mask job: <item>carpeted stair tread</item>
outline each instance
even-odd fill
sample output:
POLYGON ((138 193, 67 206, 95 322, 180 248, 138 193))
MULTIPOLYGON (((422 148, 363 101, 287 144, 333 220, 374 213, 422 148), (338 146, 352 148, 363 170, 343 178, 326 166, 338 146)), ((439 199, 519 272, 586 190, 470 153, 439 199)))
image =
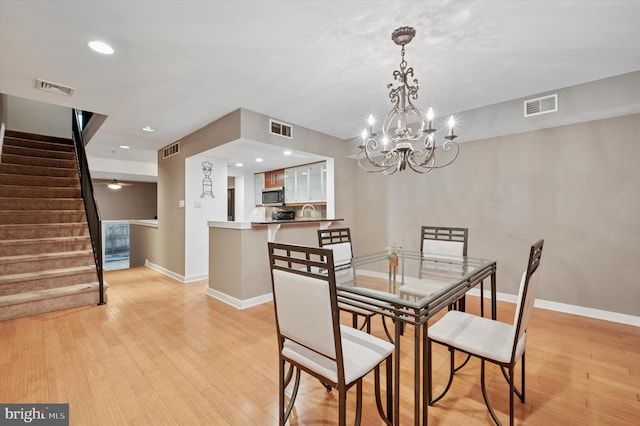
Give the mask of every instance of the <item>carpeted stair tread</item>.
MULTIPOLYGON (((36 167, 32 165, 7 163, 3 162, 0 165, 0 174, 7 175, 20 175, 20 179, 24 176, 45 177, 49 179, 54 178, 65 178, 79 181, 78 173, 77 169, 69 168, 38 166, 36 167)), ((61 186, 54 183, 54 185, 49 185, 49 183, 44 183, 44 185, 54 186, 61 186)), ((67 181, 59 181, 63 183, 67 181)))
POLYGON ((5 240, 32 239, 49 238, 79 236, 89 236, 89 230, 86 222, 69 222, 65 223, 54 223, 32 224, 0 224, 0 241, 5 240))
MULTIPOLYGON (((90 282, 88 283, 80 284, 52 289, 41 290, 37 290, 26 293, 20 293, 15 295, 5 296, 0 296, 0 307, 30 301, 40 300, 64 295, 73 294, 82 291, 93 289, 97 290, 99 286, 99 282, 90 282)), ((109 285, 105 282, 104 284, 105 288, 109 285)))
POLYGON ((82 266, 66 268, 55 269, 44 271, 21 273, 0 276, 0 287, 8 283, 14 283, 58 277, 73 275, 80 273, 86 273, 95 272, 95 265, 91 266, 82 266))
POLYGON ((48 146, 38 147, 32 147, 13 145, 9 143, 4 143, 3 150, 4 148, 3 154, 17 155, 40 158, 60 159, 72 161, 75 161, 75 153, 72 151, 63 151, 52 149, 48 149, 48 146))
POLYGON ((0 205, 0 210, 6 210, 35 211, 76 210, 83 210, 84 206, 82 198, 36 198, 14 197, 2 197, 2 205, 0 205))
POLYGON ((86 220, 86 215, 84 211, 74 210, 32 210, 27 213, 23 210, 0 210, 0 224, 7 224, 11 223, 18 224, 25 224, 30 223, 34 224, 47 223, 56 223, 62 221, 67 221, 76 222, 86 220))
POLYGON ((5 137, 3 144, 4 146, 8 146, 25 148, 38 149, 42 150, 59 152, 64 153, 75 153, 75 148, 72 143, 58 143, 33 140, 10 137, 5 137))
POLYGON ((17 164, 40 167, 59 168, 63 168, 65 169, 72 168, 76 165, 74 160, 66 160, 53 158, 49 158, 25 156, 3 153, 2 156, 2 164, 17 164))
POLYGON ((57 199, 66 198, 81 198, 81 192, 80 188, 59 187, 47 187, 22 185, 17 182, 10 184, 5 184, 0 177, 0 197, 5 198, 30 198, 34 199, 41 198, 53 198, 57 199))
POLYGON ((63 237, 58 237, 40 238, 26 239, 0 240, 0 244, 9 245, 23 245, 34 244, 55 243, 78 242, 82 242, 86 241, 89 236, 67 236, 63 237))
POLYGON ((29 261, 37 261, 51 259, 62 259, 74 257, 92 256, 93 252, 89 249, 85 250, 65 251, 60 252, 50 253, 31 254, 27 254, 8 256, 0 256, 0 266, 3 264, 15 263, 29 261))
POLYGON ((58 144, 64 146, 69 146, 73 147, 73 142, 71 138, 64 138, 60 137, 37 134, 24 132, 13 130, 5 130, 5 138, 20 139, 32 141, 38 141, 58 144))

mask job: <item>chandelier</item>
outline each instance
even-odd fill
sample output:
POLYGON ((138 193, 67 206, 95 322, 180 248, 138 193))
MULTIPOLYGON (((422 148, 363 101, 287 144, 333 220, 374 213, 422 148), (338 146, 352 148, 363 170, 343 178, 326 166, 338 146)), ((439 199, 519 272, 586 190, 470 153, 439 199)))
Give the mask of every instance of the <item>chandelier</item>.
POLYGON ((432 107, 426 112, 426 120, 412 102, 418 98, 418 80, 414 78, 414 71, 412 67, 407 68, 405 57, 405 45, 411 42, 416 33, 415 29, 410 27, 401 27, 392 32, 392 40, 402 47, 400 69, 393 72, 394 79, 397 83, 396 87, 391 83, 387 85, 390 100, 394 105, 383 121, 381 139, 374 130, 375 118, 370 114, 368 121, 368 127, 362 131, 362 141, 357 159, 360 167, 369 172, 381 172, 387 175, 404 170, 408 167, 413 171, 424 174, 451 164, 458 156, 460 146, 453 140, 458 136, 454 134, 455 121, 452 115, 448 121, 449 131, 442 146, 437 148, 438 154, 445 152, 445 161, 437 164, 435 135, 436 130, 433 126, 434 114, 432 107), (412 84, 408 81, 413 77, 412 84))

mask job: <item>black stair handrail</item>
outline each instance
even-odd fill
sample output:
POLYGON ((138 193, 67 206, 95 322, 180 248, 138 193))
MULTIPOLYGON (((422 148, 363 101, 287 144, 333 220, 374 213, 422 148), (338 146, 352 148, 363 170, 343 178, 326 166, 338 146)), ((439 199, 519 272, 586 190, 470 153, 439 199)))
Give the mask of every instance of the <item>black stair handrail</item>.
POLYGON ((72 132, 81 187, 82 198, 83 198, 96 267, 99 285, 99 305, 105 305, 104 288, 102 246, 102 226, 101 219, 96 200, 86 154, 78 117, 79 111, 73 108, 72 119, 72 132))

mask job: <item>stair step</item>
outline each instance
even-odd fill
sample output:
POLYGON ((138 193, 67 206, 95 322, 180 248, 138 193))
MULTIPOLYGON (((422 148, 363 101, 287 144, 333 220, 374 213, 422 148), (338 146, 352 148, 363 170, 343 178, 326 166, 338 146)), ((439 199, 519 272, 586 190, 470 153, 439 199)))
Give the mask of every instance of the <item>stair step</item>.
POLYGON ((80 180, 77 170, 55 169, 40 168, 36 169, 28 166, 21 166, 5 164, 0 164, 0 182, 3 185, 19 185, 26 186, 66 188, 80 188, 80 180), (30 174, 30 172, 38 172, 42 174, 38 175, 34 174, 30 174), (44 174, 52 171, 51 175, 44 174), (11 170, 11 169, 19 168, 19 170, 11 170))
POLYGON ((0 296, 4 296, 32 291, 35 287, 40 290, 62 287, 90 282, 97 281, 97 277, 95 265, 91 266, 82 266, 27 273, 13 274, 0 276, 0 296))
POLYGON ((92 250, 79 250, 75 251, 35 254, 31 254, 11 256, 4 256, 0 257, 0 276, 43 271, 54 269, 96 265, 92 250))
POLYGON ((0 210, 0 224, 34 224, 49 223, 72 222, 86 222, 86 215, 84 211, 72 210, 52 210, 48 211, 44 210, 30 211, 28 213, 23 210, 0 210))
POLYGON ((0 224, 0 240, 34 239, 41 238, 70 237, 79 236, 89 236, 89 229, 86 222, 79 222, 75 223, 56 223, 34 224, 0 224))
POLYGON ((19 185, 11 185, 1 184, 2 180, 0 178, 0 197, 25 198, 80 198, 82 197, 80 188, 54 187, 43 187, 19 185))
POLYGON ((70 152, 55 150, 14 145, 10 143, 3 143, 3 154, 41 158, 46 158, 66 160, 75 160, 75 151, 70 152))
POLYGON ((51 158, 34 157, 2 153, 2 164, 18 164, 39 167, 59 168, 66 169, 75 169, 77 166, 75 160, 66 160, 51 158))
MULTIPOLYGON (((94 281, 57 288, 32 291, 4 296, 0 296, 0 321, 4 321, 17 318, 84 306, 95 305, 99 304, 99 283, 94 281)), ((105 300, 107 295, 108 284, 104 282, 105 300)))
POLYGON ((4 197, 0 199, 0 211, 5 210, 21 210, 23 214, 27 214, 32 211, 45 210, 80 210, 84 211, 84 206, 82 198, 26 198, 4 197))
POLYGON ((5 130, 5 139, 11 138, 14 139, 21 139, 31 141, 37 141, 60 145, 65 146, 73 146, 73 140, 70 138, 64 138, 52 136, 23 132, 12 130, 5 130))
POLYGON ((5 146, 9 146, 30 148, 49 151, 56 151, 62 153, 75 153, 75 148, 72 143, 56 143, 27 139, 11 137, 5 137, 3 144, 5 146))
POLYGON ((0 240, 0 256, 14 256, 32 254, 52 253, 64 251, 91 250, 92 246, 91 240, 89 236, 71 236, 69 237, 37 238, 33 239, 26 239, 4 240, 0 240))

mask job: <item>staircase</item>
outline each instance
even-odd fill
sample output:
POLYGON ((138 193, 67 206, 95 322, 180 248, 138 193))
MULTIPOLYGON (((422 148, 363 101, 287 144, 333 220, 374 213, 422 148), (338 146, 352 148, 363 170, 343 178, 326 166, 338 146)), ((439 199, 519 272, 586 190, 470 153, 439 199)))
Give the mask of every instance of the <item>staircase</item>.
POLYGON ((0 321, 75 307, 99 304, 99 284, 80 187, 80 183, 72 140, 10 131, 6 131, 0 165, 0 321))

